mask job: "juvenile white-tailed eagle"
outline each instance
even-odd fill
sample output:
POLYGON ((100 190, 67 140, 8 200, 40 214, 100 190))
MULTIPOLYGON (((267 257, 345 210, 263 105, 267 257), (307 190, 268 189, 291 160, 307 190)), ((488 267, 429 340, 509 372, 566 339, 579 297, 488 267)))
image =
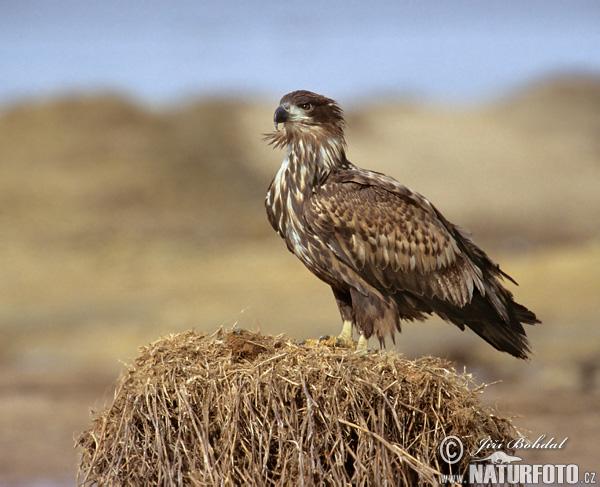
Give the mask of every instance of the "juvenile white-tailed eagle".
POLYGON ((303 89, 284 95, 274 114, 275 132, 265 136, 271 145, 287 149, 287 154, 267 193, 266 208, 270 223, 294 254, 320 279, 331 286, 343 320, 343 329, 338 342, 352 343, 352 325, 359 331, 358 350, 365 350, 368 338, 376 334, 380 342, 400 329, 400 320, 423 320, 432 312, 463 330, 468 327, 494 347, 519 358, 527 358, 530 348, 523 325, 539 323, 534 313, 514 301, 511 292, 503 287, 501 280, 509 277, 472 240, 467 231, 449 222, 427 199, 386 175, 356 167, 345 156, 344 115, 335 101, 303 89))

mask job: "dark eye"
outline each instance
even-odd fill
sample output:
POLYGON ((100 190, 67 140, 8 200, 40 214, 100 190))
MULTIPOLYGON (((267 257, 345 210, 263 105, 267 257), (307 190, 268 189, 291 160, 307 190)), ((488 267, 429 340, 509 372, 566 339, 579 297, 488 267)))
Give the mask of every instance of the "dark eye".
POLYGON ((312 105, 309 103, 304 103, 298 106, 305 111, 310 111, 312 109, 312 105))

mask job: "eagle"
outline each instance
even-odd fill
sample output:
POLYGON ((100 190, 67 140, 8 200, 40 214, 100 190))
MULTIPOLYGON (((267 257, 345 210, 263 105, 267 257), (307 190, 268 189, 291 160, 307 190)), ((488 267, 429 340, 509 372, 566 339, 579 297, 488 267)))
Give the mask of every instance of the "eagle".
POLYGON ((516 284, 472 239, 468 231, 450 222, 423 196, 384 174, 355 166, 346 158, 345 122, 342 110, 336 101, 305 89, 285 94, 274 112, 275 131, 265 135, 265 140, 275 148, 285 148, 287 153, 279 170, 269 186, 265 202, 269 222, 286 243, 287 247, 316 276, 331 287, 343 322, 342 332, 336 339, 337 344, 351 347, 355 343, 352 337, 353 326, 359 333, 356 352, 366 352, 368 339, 375 334, 383 347, 388 336, 395 344, 395 333, 401 331, 401 320, 423 320, 433 313, 463 330, 469 328, 496 349, 525 360, 531 350, 523 325, 540 323, 535 314, 514 300, 512 293, 501 284, 504 278, 516 284))

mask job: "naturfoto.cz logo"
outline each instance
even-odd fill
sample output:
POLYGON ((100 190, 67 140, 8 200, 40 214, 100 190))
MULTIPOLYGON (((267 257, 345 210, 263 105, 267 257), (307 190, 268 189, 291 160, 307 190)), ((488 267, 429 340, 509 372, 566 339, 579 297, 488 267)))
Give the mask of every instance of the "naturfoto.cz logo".
MULTIPOLYGON (((462 484, 466 481, 471 484, 574 484, 578 483, 595 484, 595 472, 587 472, 580 478, 578 464, 555 464, 533 465, 514 463, 523 460, 518 456, 510 455, 500 449, 485 457, 472 460, 468 467, 467 475, 458 474, 450 475, 442 475, 440 479, 441 484, 457 483, 462 484)), ((461 440, 455 436, 447 436, 442 441, 439 448, 441 459, 450 465, 458 463, 464 455, 464 446, 461 440)), ((546 443, 542 442, 546 435, 542 435, 535 443, 520 443, 536 448, 562 448, 567 438, 560 443, 555 443, 553 438, 546 443)), ((487 439, 480 442, 480 447, 474 454, 480 453, 482 449, 496 448, 505 446, 498 442, 492 443, 487 439)))

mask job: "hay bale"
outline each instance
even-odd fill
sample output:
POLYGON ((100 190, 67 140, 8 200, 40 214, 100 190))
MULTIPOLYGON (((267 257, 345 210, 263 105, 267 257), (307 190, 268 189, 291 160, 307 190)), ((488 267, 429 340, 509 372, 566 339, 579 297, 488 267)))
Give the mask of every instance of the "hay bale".
POLYGON ((228 332, 220 331, 210 337, 192 332, 166 337, 140 350, 139 356, 120 379, 113 403, 94 417, 92 427, 77 439, 82 452, 78 480, 83 485, 245 485, 428 485, 436 482, 440 473, 464 473, 470 456, 450 468, 440 457, 439 444, 447 434, 462 438, 466 451, 472 451, 480 437, 507 441, 518 434, 508 420, 499 418, 480 404, 470 375, 457 373, 449 362, 428 356, 411 362, 393 353, 360 356, 325 346, 299 346, 287 339, 237 329, 228 332))

